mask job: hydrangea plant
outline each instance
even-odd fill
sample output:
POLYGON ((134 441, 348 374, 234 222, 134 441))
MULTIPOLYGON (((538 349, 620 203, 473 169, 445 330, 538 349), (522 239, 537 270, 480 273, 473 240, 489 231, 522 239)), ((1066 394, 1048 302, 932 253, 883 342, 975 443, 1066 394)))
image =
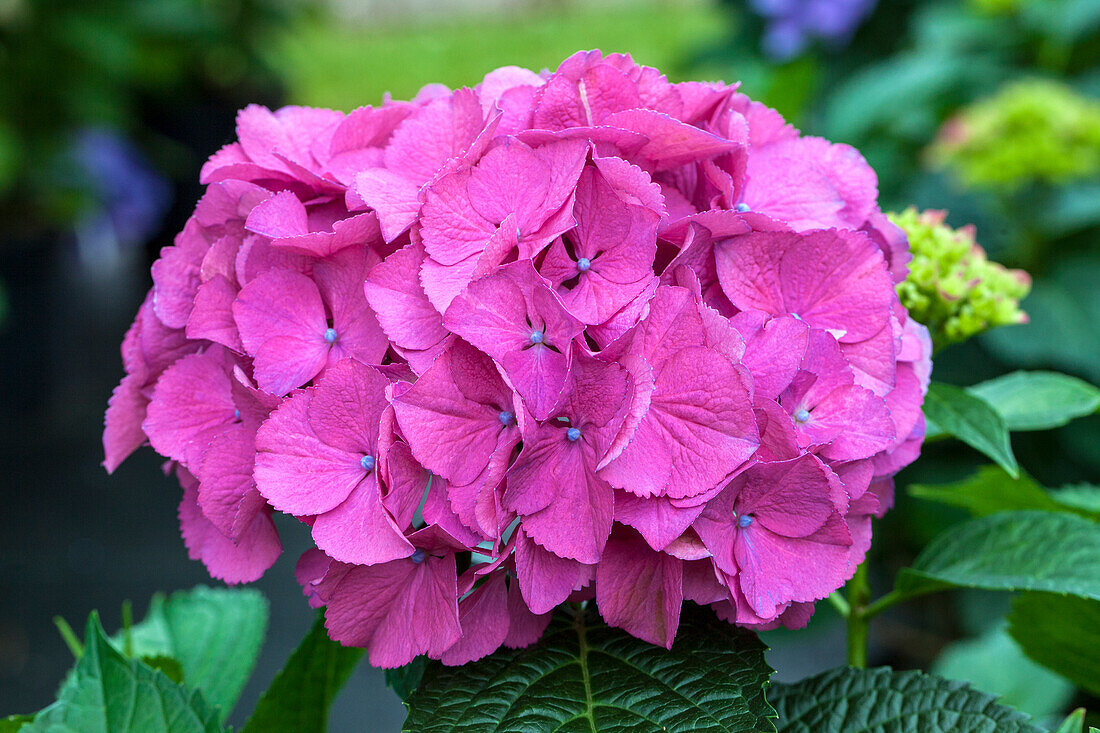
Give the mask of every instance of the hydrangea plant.
MULTIPOLYGON (((893 475, 917 458, 926 435, 958 437, 1019 477, 1007 430, 1049 427, 1097 409, 1100 391, 1057 375, 1024 375, 966 390, 930 383, 933 338, 905 307, 911 256, 905 231, 878 209, 875 173, 851 147, 804 135, 733 85, 671 82, 624 55, 578 52, 552 72, 498 68, 472 89, 425 88, 415 99, 351 111, 249 106, 238 116, 237 139, 212 156, 201 172, 206 191, 185 228, 153 267, 153 285, 122 345, 126 375, 110 399, 103 438, 108 471, 148 441, 181 483, 180 528, 190 555, 230 585, 260 578, 283 550, 271 515, 280 511, 304 524, 315 545, 297 560, 296 576, 319 621, 254 711, 245 731, 323 730, 328 703, 362 653, 406 700, 409 731, 662 730, 666 731, 877 730, 891 720, 907 729, 1037 731, 1026 717, 965 686, 918 673, 840 670, 801 685, 771 687, 756 630, 803 627, 825 597, 849 620, 849 662, 865 667, 868 620, 901 600, 953 586, 1062 593, 1089 603, 1100 599, 1100 540, 1090 508, 1051 512, 1047 503, 961 525, 926 550, 890 593, 872 600, 865 565, 874 520, 893 505, 893 475), (1050 547, 1070 538, 1081 577, 1050 571, 1050 547), (858 722, 835 719, 837 698, 860 710, 858 722), (1027 554, 1009 552, 1021 536, 1027 554)), ((199 692, 212 684, 195 660, 223 648, 207 637, 234 617, 232 591, 202 591, 168 601, 202 615, 208 635, 188 633, 186 609, 125 628, 117 645, 90 619, 80 663, 57 705, 34 717, 27 730, 92 729, 133 705, 104 688, 111 680, 156 689, 146 730, 219 730, 241 687, 221 688, 213 711, 199 692), (151 669, 150 651, 184 661, 171 679, 151 669), (161 630, 152 649, 133 645, 147 623, 161 630), (81 695, 105 701, 90 713, 81 695)), ((942 294, 957 275, 933 268, 916 281, 942 294)), ((940 255, 922 241, 913 272, 940 255)), ((928 215, 925 238, 945 237, 928 215)))
POLYGON ((987 259, 985 252, 976 242, 974 226, 968 226, 955 230, 945 224, 946 212, 929 210, 921 212, 910 208, 900 213, 888 213, 889 220, 903 230, 908 240, 912 257, 909 276, 897 286, 901 302, 915 319, 931 330, 935 344, 939 347, 962 341, 995 327, 1027 322, 1027 315, 1019 307, 1019 303, 1030 291, 1030 277, 1023 270, 1010 270, 987 259))
POLYGON ((1040 79, 1028 79, 1007 84, 996 95, 971 105, 945 124, 930 152, 935 161, 954 170, 966 184, 1011 190, 1033 182, 1058 183, 1095 176, 1100 170, 1100 102, 1081 95, 1062 83, 1040 79))

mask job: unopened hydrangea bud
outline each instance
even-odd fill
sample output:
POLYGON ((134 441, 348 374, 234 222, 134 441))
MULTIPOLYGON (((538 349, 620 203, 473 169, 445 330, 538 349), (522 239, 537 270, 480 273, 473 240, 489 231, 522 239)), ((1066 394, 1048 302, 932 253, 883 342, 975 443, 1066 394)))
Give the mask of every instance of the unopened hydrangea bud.
POLYGON ((1030 291, 1030 277, 1023 270, 1011 270, 987 259, 985 251, 976 243, 973 225, 955 229, 944 224, 945 212, 929 210, 921 212, 912 207, 899 214, 889 213, 890 220, 906 232, 913 257, 907 278, 897 288, 901 302, 915 319, 929 328, 936 348, 959 342, 998 326, 1025 323, 1028 317, 1019 307, 1019 302, 1030 291))
POLYGON ((945 124, 930 151, 933 159, 939 165, 953 169, 965 184, 977 186, 1012 190, 1032 182, 1057 183, 1090 177, 1100 172, 1100 102, 1080 95, 1064 84, 1043 80, 1026 80, 1010 84, 994 96, 970 106, 945 124))

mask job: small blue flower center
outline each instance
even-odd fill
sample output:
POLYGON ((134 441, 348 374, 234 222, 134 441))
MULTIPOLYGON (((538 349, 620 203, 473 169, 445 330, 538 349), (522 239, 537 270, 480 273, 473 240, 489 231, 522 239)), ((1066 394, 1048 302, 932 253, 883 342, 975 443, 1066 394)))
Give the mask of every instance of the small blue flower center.
POLYGON ((235 409, 234 414, 234 419, 239 421, 241 414, 239 409, 235 409))
POLYGON ((507 426, 512 424, 514 420, 514 416, 512 412, 504 410, 500 412, 498 416, 499 420, 503 425, 507 426))
POLYGON ((591 263, 590 259, 582 257, 577 262, 577 269, 582 272, 588 271, 591 267, 591 263))
POLYGON ((373 470, 376 464, 376 460, 373 456, 369 455, 364 455, 360 460, 360 465, 364 470, 369 472, 373 470))
POLYGON ((328 328, 324 334, 324 339, 327 343, 331 344, 335 342, 338 336, 337 331, 333 328, 328 328))
POLYGON ((417 548, 414 552, 410 557, 413 563, 418 564, 422 563, 425 559, 426 555, 423 549, 417 548))
POLYGON ((741 528, 747 528, 753 523, 754 519, 751 515, 741 515, 738 519, 738 526, 741 528))
POLYGON ((578 440, 581 436, 581 432, 577 427, 572 427, 567 430, 566 436, 569 441, 574 442, 578 440))
POLYGON ((741 202, 736 205, 736 211, 743 213, 750 211, 751 207, 747 203, 741 202))
POLYGON ((531 332, 529 339, 532 344, 539 344, 543 343, 544 339, 544 332, 540 330, 536 330, 531 332))
POLYGON ((809 411, 803 408, 798 410, 794 414, 794 418, 796 422, 801 423, 806 423, 810 419, 810 415, 809 411))

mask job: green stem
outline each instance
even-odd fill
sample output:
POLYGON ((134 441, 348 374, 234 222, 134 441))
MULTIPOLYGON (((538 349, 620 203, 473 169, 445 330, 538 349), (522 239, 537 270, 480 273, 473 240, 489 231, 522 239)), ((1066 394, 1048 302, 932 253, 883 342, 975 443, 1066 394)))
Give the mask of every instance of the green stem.
POLYGON ((132 604, 130 600, 123 601, 121 610, 123 630, 123 654, 128 658, 133 658, 132 630, 133 622, 132 604))
POLYGON ((847 585, 847 602, 849 607, 848 622, 848 637, 847 641, 848 663, 851 667, 863 668, 867 667, 867 645, 869 617, 866 613, 871 594, 867 562, 858 567, 854 575, 847 585))
POLYGON ((850 614, 850 607, 846 599, 838 592, 833 592, 828 597, 829 602, 835 607, 842 617, 848 618, 850 614))
POLYGON ((79 660, 83 656, 84 650, 83 644, 80 641, 72 628, 64 618, 60 616, 55 616, 53 620, 63 639, 73 655, 75 659, 79 660))
POLYGON ((891 607, 911 597, 901 593, 896 590, 893 590, 868 605, 863 609, 862 614, 866 619, 870 619, 891 607))

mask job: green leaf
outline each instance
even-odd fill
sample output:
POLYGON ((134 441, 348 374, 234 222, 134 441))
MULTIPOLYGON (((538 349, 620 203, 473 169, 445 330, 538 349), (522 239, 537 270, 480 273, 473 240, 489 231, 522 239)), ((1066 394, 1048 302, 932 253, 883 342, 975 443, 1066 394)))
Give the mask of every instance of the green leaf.
POLYGON ((1061 712, 1075 693, 1075 687, 1066 680, 1029 659, 1005 630, 1002 623, 979 636, 951 643, 940 652, 929 671, 944 678, 966 682, 981 690, 998 696, 1001 702, 1038 719, 1043 719, 1061 712))
POLYGON ((948 680, 915 671, 896 672, 888 668, 868 669, 839 668, 794 684, 776 684, 768 696, 779 714, 778 733, 1043 733, 1025 715, 997 702, 994 696, 978 691, 961 682, 948 680))
POLYGON ((207 705, 200 693, 173 682, 161 673, 135 660, 126 659, 107 640, 97 614, 93 612, 89 618, 84 639, 85 650, 72 675, 62 687, 58 701, 36 715, 33 723, 23 728, 23 733, 221 733, 217 709, 207 705))
POLYGON ((923 408, 926 417, 930 422, 927 431, 928 438, 940 433, 954 436, 992 459, 1014 477, 1018 476, 1018 466, 1011 447, 1008 430, 1004 419, 988 402, 957 387, 940 383, 932 383, 925 399, 923 408))
POLYGON ((1071 514, 1039 511, 1019 511, 994 514, 955 525, 934 539, 919 555, 911 568, 901 570, 895 592, 904 598, 953 587, 964 587, 1009 591, 1031 590, 1070 594, 1100 600, 1100 530, 1095 522, 1071 514))
POLYGON ((764 647, 754 634, 719 621, 709 609, 686 606, 672 651, 650 645, 602 623, 591 604, 587 611, 558 611, 539 644, 520 650, 503 649, 475 663, 456 668, 430 662, 419 687, 405 703, 410 712, 402 730, 420 733, 504 733, 552 730, 567 733, 654 733, 659 731, 738 732, 772 731, 774 714, 763 694, 771 671, 764 659, 764 647))
POLYGON ((16 733, 33 720, 33 715, 11 715, 0 720, 0 733, 16 733))
POLYGON ((1100 487, 1087 484, 1077 484, 1062 487, 1051 492, 1054 499, 1061 504, 1079 509, 1100 516, 1100 487))
POLYGON ((326 731, 329 708, 334 698, 358 663, 363 653, 362 649, 344 647, 330 639, 324 626, 323 615, 319 614, 312 628, 260 699, 242 733, 322 733, 326 731))
POLYGON ((154 656, 144 656, 140 657, 139 661, 152 668, 162 672, 166 676, 173 681, 182 684, 184 680, 182 668, 178 660, 167 656, 156 655, 154 656))
POLYGON ((400 668, 383 670, 386 685, 392 689, 402 701, 406 700, 419 685, 428 662, 428 658, 424 656, 419 656, 410 663, 400 668))
POLYGON ((969 387, 966 391, 988 402, 1004 419, 1009 431, 1045 430, 1067 424, 1074 419, 1094 413, 1100 408, 1100 389, 1082 380, 1060 373, 1040 371, 1018 371, 969 387))
POLYGON ((1046 593, 1025 593, 1016 598, 1008 618, 1009 632, 1030 658, 1067 678, 1082 688, 1096 694, 1100 694, 1100 601, 1046 593))
MULTIPOLYGON (((202 690, 205 699, 220 708, 222 722, 228 717, 253 670, 266 633, 268 606, 266 599, 255 589, 210 588, 199 586, 191 590, 176 592, 166 599, 161 593, 152 598, 146 617, 131 629, 132 656, 137 657, 170 657, 178 661, 185 684, 202 690)), ((123 648, 121 633, 112 640, 119 649, 123 648)))
POLYGON ((1061 511, 1072 512, 1100 522, 1100 511, 1094 511, 1061 501, 1057 495, 1051 495, 1024 473, 1014 479, 997 466, 982 466, 973 476, 958 482, 934 485, 911 485, 907 490, 915 497, 960 507, 977 516, 982 516, 1002 511, 1025 510, 1061 511))
POLYGON ((1084 723, 1086 710, 1083 708, 1078 708, 1069 715, 1066 719, 1059 727, 1055 733, 1083 733, 1084 729, 1084 723))

